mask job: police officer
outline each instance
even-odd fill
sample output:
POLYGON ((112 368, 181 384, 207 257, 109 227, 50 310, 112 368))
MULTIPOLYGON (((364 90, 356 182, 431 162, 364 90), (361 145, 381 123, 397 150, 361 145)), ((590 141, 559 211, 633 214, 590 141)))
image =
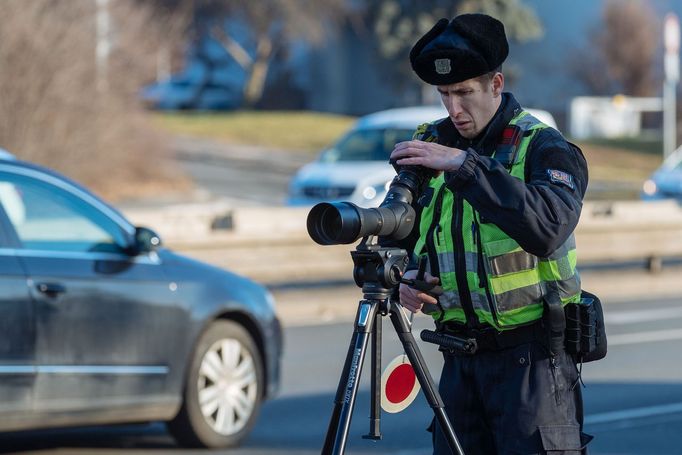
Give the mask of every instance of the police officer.
MULTIPOLYGON (((591 437, 582 433, 582 403, 575 361, 563 350, 563 306, 580 298, 580 286, 573 233, 578 221, 588 178, 586 162, 579 148, 564 139, 561 134, 524 111, 511 93, 505 92, 501 65, 509 53, 503 24, 489 15, 463 14, 450 21, 442 19, 416 43, 410 53, 412 68, 423 81, 435 86, 450 116, 418 128, 414 140, 397 144, 390 157, 396 165, 420 165, 437 171, 418 198, 419 232, 413 250, 416 258, 426 258, 429 267, 424 279, 441 284, 446 292, 437 298, 402 284, 399 289, 402 306, 413 312, 423 311, 433 316, 439 332, 476 340, 479 349, 473 354, 446 351, 439 387, 447 412, 466 454, 502 454, 579 453, 591 437)), ((441 429, 433 422, 434 454, 450 453, 441 429)), ((406 271, 406 277, 415 278, 417 271, 406 271)))

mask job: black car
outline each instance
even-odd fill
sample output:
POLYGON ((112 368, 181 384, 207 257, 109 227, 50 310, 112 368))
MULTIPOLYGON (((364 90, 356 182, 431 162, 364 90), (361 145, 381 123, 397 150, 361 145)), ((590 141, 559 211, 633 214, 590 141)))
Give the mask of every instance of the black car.
POLYGON ((76 183, 45 168, 5 157, 0 159, 0 431, 132 422, 167 421, 170 431, 181 444, 191 446, 224 447, 236 445, 248 434, 256 419, 262 400, 275 392, 280 382, 281 330, 271 295, 260 285, 229 272, 183 257, 162 247, 159 237, 150 229, 133 227, 119 212, 76 183))

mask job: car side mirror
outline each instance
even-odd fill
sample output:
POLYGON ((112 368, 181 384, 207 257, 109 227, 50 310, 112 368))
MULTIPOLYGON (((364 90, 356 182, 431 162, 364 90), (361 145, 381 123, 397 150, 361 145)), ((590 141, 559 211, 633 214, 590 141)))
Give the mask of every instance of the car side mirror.
POLYGON ((135 241, 134 250, 135 254, 139 254, 148 253, 157 250, 162 244, 161 238, 157 233, 150 229, 145 227, 136 227, 135 236, 135 241))

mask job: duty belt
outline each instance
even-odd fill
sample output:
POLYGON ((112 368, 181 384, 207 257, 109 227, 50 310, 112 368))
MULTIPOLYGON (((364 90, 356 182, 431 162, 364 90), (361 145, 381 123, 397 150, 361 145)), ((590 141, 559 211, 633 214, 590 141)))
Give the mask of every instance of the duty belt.
MULTIPOLYGON (((534 341, 540 341, 546 344, 547 334, 546 330, 539 319, 531 324, 504 331, 498 331, 492 327, 488 327, 473 329, 469 328, 464 325, 448 322, 442 323, 438 329, 440 333, 457 337, 457 338, 475 340, 477 347, 476 352, 487 351, 498 351, 528 343, 534 341)), ((455 354, 463 354, 460 352, 452 352, 455 354)))

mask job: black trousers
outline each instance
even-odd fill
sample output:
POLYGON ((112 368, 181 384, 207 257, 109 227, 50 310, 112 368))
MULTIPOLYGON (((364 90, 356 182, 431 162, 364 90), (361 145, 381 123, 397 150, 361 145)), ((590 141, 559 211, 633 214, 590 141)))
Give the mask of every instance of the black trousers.
MULTIPOLYGON (((571 357, 563 352, 551 358, 545 345, 536 341, 497 351, 479 352, 472 356, 458 355, 446 355, 439 387, 450 420, 466 455, 519 454, 579 454, 587 452, 582 450, 591 437, 582 433, 582 399, 576 366, 571 357)), ((433 430, 434 454, 439 455, 451 454, 439 424, 434 421, 433 430)))

